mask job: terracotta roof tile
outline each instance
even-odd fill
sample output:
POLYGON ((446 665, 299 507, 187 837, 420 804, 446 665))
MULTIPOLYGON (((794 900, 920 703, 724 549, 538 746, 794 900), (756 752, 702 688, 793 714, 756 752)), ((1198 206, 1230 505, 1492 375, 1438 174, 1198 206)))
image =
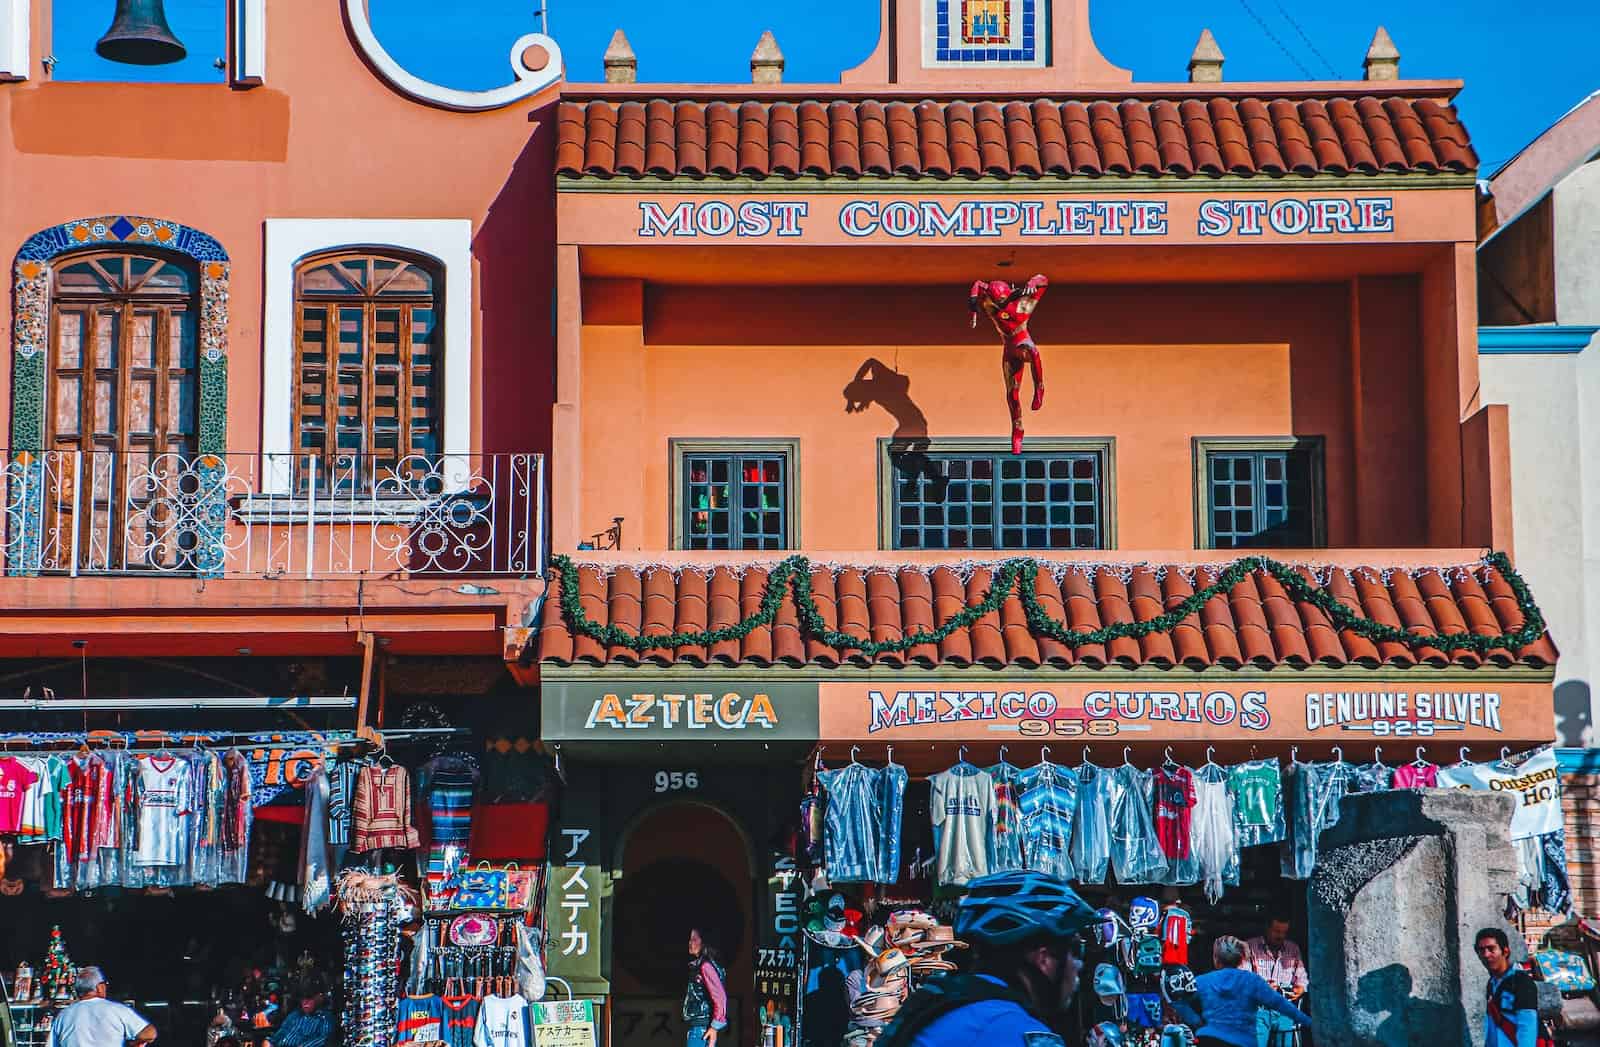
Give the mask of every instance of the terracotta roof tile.
MULTIPOLYGON (((1558 654, 1547 635, 1517 651, 1451 652, 1393 642, 1373 643, 1350 629, 1338 629, 1318 605, 1294 598, 1274 576, 1258 570, 1165 633, 1073 647, 1033 632, 1015 590, 992 612, 939 642, 869 660, 857 646, 836 650, 803 630, 792 595, 782 600, 774 623, 704 648, 649 648, 641 656, 619 643, 608 649, 572 631, 562 615, 557 576, 539 617, 538 657, 556 664, 682 663, 692 665, 837 665, 1038 667, 1267 667, 1422 665, 1467 667, 1552 666, 1558 654)), ((1364 618, 1423 635, 1462 633, 1498 635, 1522 628, 1524 621, 1515 593, 1498 570, 1476 566, 1415 571, 1362 568, 1299 569, 1301 576, 1364 618)), ((655 636, 729 626, 759 611, 767 586, 767 571, 720 564, 708 570, 580 566, 574 569, 583 614, 633 635, 655 636)), ((952 567, 816 568, 811 573, 811 592, 824 627, 878 643, 936 627, 988 595, 992 569, 976 567, 965 578, 952 567)), ((1046 614, 1072 631, 1091 631, 1112 623, 1150 620, 1181 606, 1197 589, 1215 585, 1221 567, 1115 567, 1041 564, 1034 578, 1035 595, 1046 614)))
POLYGON ((567 177, 839 177, 1021 178, 1091 176, 1104 173, 1184 176, 1202 174, 1368 173, 1380 170, 1465 173, 1475 170, 1478 161, 1454 106, 1432 97, 1366 96, 1349 98, 1183 97, 1167 99, 991 101, 833 100, 710 102, 651 100, 563 102, 558 113, 557 170, 567 177))

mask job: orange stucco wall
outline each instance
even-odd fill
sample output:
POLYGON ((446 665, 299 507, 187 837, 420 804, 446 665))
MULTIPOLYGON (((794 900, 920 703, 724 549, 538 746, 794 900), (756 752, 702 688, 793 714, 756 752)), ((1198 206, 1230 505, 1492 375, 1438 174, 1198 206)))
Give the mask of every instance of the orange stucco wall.
MULTIPOLYGON (((77 218, 128 213, 167 219, 202 230, 220 241, 233 260, 229 336, 229 448, 246 452, 260 447, 264 218, 468 218, 474 223, 473 448, 493 451, 546 450, 549 439, 553 195, 547 110, 555 93, 489 114, 462 114, 431 108, 398 95, 366 67, 347 33, 338 3, 269 4, 267 85, 242 91, 219 86, 24 82, 0 85, 0 252, 6 273, 22 240, 44 227, 77 218)), ((35 67, 48 39, 49 3, 35 2, 35 67)), ((0 431, 9 432, 10 368, 0 368, 0 431)), ((0 295, 0 330, 11 331, 11 294, 0 295)))
MULTIPOLYGON (((625 549, 667 549, 670 540, 669 439, 710 437, 799 438, 802 544, 811 549, 872 549, 879 546, 878 438, 1005 437, 1008 429, 993 331, 967 328, 963 287, 691 287, 592 279, 582 295, 580 532, 593 534, 623 516, 625 549), (883 364, 882 377, 854 380, 871 359, 883 364), (867 401, 863 411, 847 411, 848 399, 867 401)), ((1032 327, 1044 354, 1048 393, 1044 410, 1025 419, 1029 437, 1115 437, 1117 544, 1123 549, 1184 548, 1194 544, 1193 436, 1318 435, 1325 437, 1328 545, 1417 546, 1427 542, 1427 506, 1408 481, 1428 440, 1420 394, 1420 291, 1417 279, 1393 277, 1374 282, 1269 285, 1052 287, 1032 327), (1358 491, 1383 491, 1372 513, 1358 513, 1358 491)))

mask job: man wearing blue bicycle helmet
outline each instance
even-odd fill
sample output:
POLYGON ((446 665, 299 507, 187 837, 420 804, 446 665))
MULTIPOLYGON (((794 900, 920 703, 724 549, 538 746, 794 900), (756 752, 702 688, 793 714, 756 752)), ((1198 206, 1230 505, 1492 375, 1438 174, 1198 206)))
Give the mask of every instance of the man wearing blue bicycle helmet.
POLYGON ((1012 871, 973 879, 958 907, 954 928, 956 936, 973 946, 973 971, 930 980, 902 1006, 897 1017, 876 1043, 880 1047, 1064 1047, 1064 1042, 1051 1026, 1069 1006, 1076 992, 1083 957, 1078 933, 1095 919, 1094 912, 1063 879, 1046 874, 1012 871))

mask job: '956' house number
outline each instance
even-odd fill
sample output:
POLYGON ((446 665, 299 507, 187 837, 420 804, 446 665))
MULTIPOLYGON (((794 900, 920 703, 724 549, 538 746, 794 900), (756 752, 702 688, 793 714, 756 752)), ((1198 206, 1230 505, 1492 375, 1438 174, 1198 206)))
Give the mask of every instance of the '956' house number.
POLYGON ((654 775, 655 793, 660 794, 671 791, 690 790, 698 789, 700 782, 698 772, 677 772, 657 771, 654 775))

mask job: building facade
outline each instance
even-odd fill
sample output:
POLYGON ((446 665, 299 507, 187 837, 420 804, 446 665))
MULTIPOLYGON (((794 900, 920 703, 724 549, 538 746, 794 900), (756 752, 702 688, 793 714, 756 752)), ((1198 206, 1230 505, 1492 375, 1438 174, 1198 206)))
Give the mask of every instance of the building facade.
MULTIPOLYGON (((569 767, 565 822, 575 885, 597 893, 600 922, 551 924, 603 947, 582 966, 552 954, 552 966, 609 1002, 615 1042, 642 1043, 675 1020, 678 938, 693 923, 725 947, 739 1021, 775 995, 804 1013, 805 1036, 832 1043, 847 1017, 801 928, 808 867, 793 856, 794 802, 837 773, 906 774, 902 864, 846 892, 859 910, 940 897, 921 865, 934 854, 941 774, 1067 768, 1083 784, 1119 766, 1325 760, 1371 763, 1485 761, 1550 742, 1553 649, 1498 550, 1512 551, 1507 408, 1479 399, 1473 150, 1450 102, 1459 84, 1397 80, 1392 55, 1375 45, 1365 81, 1297 84, 1223 83, 1219 58, 1198 52, 1189 84, 1138 84, 1094 48, 1083 4, 885 2, 879 49, 837 85, 782 83, 771 47, 756 51, 752 85, 633 85, 620 53, 611 84, 564 86, 557 116, 557 383, 553 438, 551 587, 521 660, 541 689, 542 735, 569 767), (982 304, 975 280, 1024 287, 1036 273, 1049 281, 1028 320, 1043 374, 1010 369, 982 304), (1022 445, 1014 454, 1004 379, 1020 379, 1022 445), (1421 639, 1475 633, 1494 651, 1421 639), (610 528, 615 550, 582 548, 610 528)), ((1269 908, 1304 906, 1303 886, 1279 875, 1275 852, 1213 907, 1179 874, 1161 885, 1210 926, 1247 926, 1269 908)), ((1095 905, 1141 890, 1101 878, 1082 884, 1095 905)))

